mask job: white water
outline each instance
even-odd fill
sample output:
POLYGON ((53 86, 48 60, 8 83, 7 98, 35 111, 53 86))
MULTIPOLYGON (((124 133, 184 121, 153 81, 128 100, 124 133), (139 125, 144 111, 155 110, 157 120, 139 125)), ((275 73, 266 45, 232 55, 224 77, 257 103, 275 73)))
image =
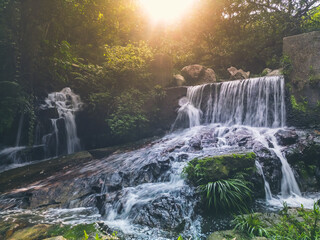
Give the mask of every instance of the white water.
POLYGON ((264 183, 264 187, 266 196, 266 201, 269 201, 273 199, 269 183, 266 179, 261 165, 258 161, 255 162, 256 166, 256 167, 259 173, 263 178, 264 183))
MULTIPOLYGON (((67 153, 70 154, 80 150, 81 149, 80 144, 80 140, 77 135, 77 131, 75 119, 75 113, 80 110, 83 104, 82 103, 79 96, 73 93, 70 88, 65 88, 58 92, 54 92, 49 94, 45 100, 45 104, 40 107, 43 109, 52 108, 56 108, 58 112, 60 118, 64 119, 65 127, 66 131, 66 135, 67 153)), ((53 132, 49 134, 43 138, 44 144, 48 143, 48 137, 55 136, 56 152, 58 156, 59 138, 59 131, 57 125, 57 119, 51 119, 53 132)))
POLYGON ((188 88, 186 100, 179 103, 182 105, 178 112, 178 116, 173 128, 178 128, 180 122, 187 118, 189 119, 189 127, 202 124, 217 123, 222 123, 228 126, 235 125, 245 125, 259 127, 284 127, 286 122, 284 78, 281 76, 273 76, 269 77, 265 77, 219 83, 215 83, 196 86, 188 88))
MULTIPOLYGON (((276 198, 272 197, 270 187, 264 176, 262 166, 258 163, 257 167, 263 177, 265 184, 265 192, 267 201, 271 204, 277 204, 274 199, 278 199, 281 201, 299 198, 300 202, 302 200, 301 193, 293 172, 283 153, 281 151, 282 149, 277 142, 275 134, 279 129, 274 128, 284 127, 286 122, 284 78, 281 76, 274 76, 270 77, 265 77, 219 83, 207 84, 188 88, 187 94, 186 98, 181 99, 177 119, 173 125, 173 129, 187 126, 191 127, 203 124, 218 123, 222 123, 225 127, 222 131, 229 129, 236 125, 246 125, 246 127, 251 133, 255 140, 260 142, 267 148, 274 152, 281 162, 282 168, 281 193, 276 198), (263 127, 267 129, 262 131, 261 129, 252 127, 263 127), (270 141, 273 147, 268 146, 270 141)), ((222 144, 224 140, 221 139, 222 144)))

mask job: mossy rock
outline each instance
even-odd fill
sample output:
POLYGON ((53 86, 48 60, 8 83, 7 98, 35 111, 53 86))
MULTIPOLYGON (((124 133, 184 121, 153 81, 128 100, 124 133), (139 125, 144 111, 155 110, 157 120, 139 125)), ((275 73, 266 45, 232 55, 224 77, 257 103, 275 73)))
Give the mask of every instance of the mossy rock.
POLYGON ((19 230, 12 235, 8 240, 24 240, 28 239, 29 240, 33 240, 44 239, 47 235, 47 231, 50 227, 50 225, 43 224, 39 224, 32 227, 30 227, 19 230))
POLYGON ((247 153, 231 154, 211 157, 207 157, 200 159, 198 158, 192 159, 184 169, 184 173, 189 181, 194 185, 198 185, 205 184, 209 182, 213 182, 218 180, 231 178, 240 173, 244 173, 250 175, 254 173, 256 169, 255 166, 255 161, 256 155, 252 152, 247 153))

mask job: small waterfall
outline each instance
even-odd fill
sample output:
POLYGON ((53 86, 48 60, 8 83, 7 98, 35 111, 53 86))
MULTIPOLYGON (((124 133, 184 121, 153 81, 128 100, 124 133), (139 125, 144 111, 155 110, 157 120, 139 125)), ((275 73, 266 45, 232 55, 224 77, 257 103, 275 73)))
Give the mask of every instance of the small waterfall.
POLYGON ((50 93, 45 100, 45 104, 41 106, 42 109, 55 108, 57 109, 59 115, 59 119, 51 119, 52 127, 52 132, 47 135, 43 137, 43 142, 46 146, 51 141, 51 137, 55 137, 56 155, 58 155, 59 151, 59 129, 57 125, 58 120, 63 119, 65 126, 65 136, 67 148, 66 153, 70 154, 80 150, 81 149, 80 144, 80 140, 77 135, 77 131, 75 119, 75 113, 82 108, 82 103, 79 96, 73 93, 70 88, 65 88, 61 90, 63 91, 50 93))
POLYGON ((296 195, 301 196, 301 192, 299 188, 295 178, 292 170, 287 160, 281 151, 281 147, 278 144, 276 139, 274 135, 271 135, 271 136, 270 140, 274 147, 273 150, 279 159, 280 159, 282 166, 281 171, 282 169, 282 175, 281 186, 281 193, 282 197, 288 197, 294 195, 296 195))
MULTIPOLYGON (((207 84, 197 86, 189 87, 187 91, 187 96, 181 99, 179 103, 180 107, 177 118, 172 128, 173 129, 184 127, 193 127, 199 125, 217 123, 223 124, 227 128, 236 125, 245 125, 249 127, 254 127, 275 128, 284 127, 286 122, 285 95, 284 80, 283 76, 270 76, 257 78, 219 83, 207 84)), ((286 198, 293 196, 301 196, 300 190, 296 181, 292 170, 281 150, 274 135, 275 131, 271 129, 262 133, 254 129, 256 139, 262 143, 267 148, 274 152, 281 162, 282 166, 281 197, 286 198), (270 149, 266 136, 273 146, 270 149)), ((267 200, 271 200, 272 197, 269 185, 264 176, 261 165, 257 162, 257 167, 264 179, 267 200)))
POLYGON ((234 125, 245 125, 257 127, 284 127, 286 122, 285 105, 285 97, 284 78, 280 76, 265 77, 219 83, 207 84, 188 88, 187 95, 178 111, 178 116, 172 128, 186 127, 185 121, 189 121, 189 127, 202 124, 217 123, 222 123, 229 126, 234 125))
POLYGON ((266 200, 268 201, 272 199, 272 195, 269 183, 268 182, 265 177, 261 164, 257 161, 255 161, 256 167, 258 171, 259 174, 263 177, 264 185, 265 192, 266 196, 266 200))

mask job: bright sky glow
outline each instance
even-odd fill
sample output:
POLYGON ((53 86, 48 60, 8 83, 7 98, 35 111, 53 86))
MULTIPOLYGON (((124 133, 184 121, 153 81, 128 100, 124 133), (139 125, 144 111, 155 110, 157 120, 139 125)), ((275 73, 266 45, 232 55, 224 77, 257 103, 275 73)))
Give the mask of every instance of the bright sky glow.
POLYGON ((153 22, 157 23, 160 22, 168 23, 172 23, 180 19, 185 12, 192 6, 192 3, 196 0, 140 0, 142 6, 153 22))

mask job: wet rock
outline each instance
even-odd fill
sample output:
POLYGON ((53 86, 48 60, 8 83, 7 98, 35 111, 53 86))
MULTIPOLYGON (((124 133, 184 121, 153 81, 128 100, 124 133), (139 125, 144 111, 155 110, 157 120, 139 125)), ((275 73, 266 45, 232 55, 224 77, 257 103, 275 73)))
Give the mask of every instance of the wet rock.
POLYGON ((40 162, 22 167, 13 169, 5 172, 1 173, 0 184, 0 192, 4 192, 12 189, 24 186, 33 182, 39 181, 47 178, 55 173, 57 173, 63 170, 72 169, 73 167, 80 166, 84 163, 91 161, 93 157, 89 153, 84 151, 85 152, 80 152, 70 155, 61 157, 56 159, 52 159, 45 161, 40 162))
POLYGON ((139 169, 137 173, 132 173, 129 175, 134 175, 131 181, 131 185, 135 185, 143 183, 151 182, 155 182, 160 176, 170 168, 170 159, 158 159, 158 160, 145 165, 140 169, 139 169))
POLYGON ((200 150, 204 147, 201 146, 201 139, 197 138, 193 138, 189 141, 188 145, 195 150, 200 150))
POLYGON ((32 227, 21 229, 23 230, 19 230, 12 235, 12 236, 7 239, 10 240, 26 240, 24 239, 33 240, 42 239, 46 237, 48 229, 50 228, 50 225, 44 224, 40 224, 32 227))
POLYGON ((187 160, 188 160, 189 156, 188 154, 180 154, 177 158, 176 160, 179 162, 183 162, 187 160))
POLYGON ((255 143, 253 148, 259 162, 262 165, 264 173, 265 176, 267 181, 269 182, 270 186, 272 192, 280 192, 281 188, 282 171, 281 170, 282 165, 280 160, 274 152, 267 148, 262 145, 262 144, 258 142, 256 143, 255 143))
POLYGON ((174 198, 170 196, 162 196, 152 201, 147 204, 139 206, 139 205, 135 206, 131 214, 133 219, 133 223, 138 224, 174 231, 181 232, 184 228, 186 224, 186 220, 190 220, 184 218, 191 216, 186 216, 185 213, 188 207, 183 201, 182 199, 178 198, 174 198))
POLYGON ((277 131, 275 135, 279 145, 284 146, 290 145, 296 143, 298 140, 298 136, 295 130, 289 130, 285 129, 287 130, 280 129, 282 130, 277 131))

